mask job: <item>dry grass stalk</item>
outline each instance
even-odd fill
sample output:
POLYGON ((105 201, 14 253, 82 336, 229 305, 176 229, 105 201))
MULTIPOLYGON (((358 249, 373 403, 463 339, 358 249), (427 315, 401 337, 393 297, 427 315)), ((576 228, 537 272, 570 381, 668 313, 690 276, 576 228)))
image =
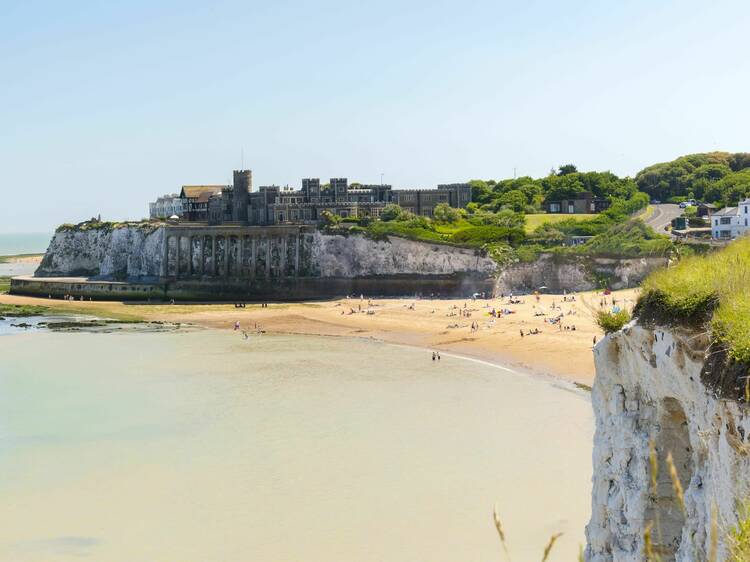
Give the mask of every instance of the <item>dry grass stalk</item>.
POLYGON ((667 455, 666 461, 674 493, 679 502, 683 514, 687 514, 685 505, 683 488, 679 479, 678 473, 674 463, 671 451, 667 455))
POLYGON ((651 479, 651 488, 652 492, 656 497, 657 491, 658 463, 656 449, 654 440, 650 438, 649 443, 649 456, 651 479))
POLYGON ((644 530, 644 553, 646 561, 651 562, 661 562, 660 556, 654 551, 654 547, 651 534, 652 532, 653 522, 648 522, 644 530))
POLYGON ((579 545, 579 549, 578 562, 585 562, 584 554, 584 550, 582 545, 579 545))
MULTIPOLYGON (((658 499, 658 482, 659 466, 657 453, 654 439, 652 437, 649 441, 649 453, 650 473, 651 479, 650 483, 651 487, 651 497, 655 503, 658 499)), ((662 537, 659 515, 659 513, 657 509, 655 525, 656 523, 657 536, 660 542, 662 537)), ((655 560, 659 560, 658 555, 655 560)))
POLYGON ((510 555, 507 547, 505 535, 500 517, 498 511, 496 504, 493 509, 493 520, 503 548, 506 557, 510 562, 510 555))
POLYGON ((553 547, 556 541, 564 533, 556 533, 551 536, 549 541, 547 545, 544 550, 544 554, 541 562, 546 562, 553 547))
POLYGON ((709 557, 709 562, 716 562, 718 559, 718 541, 719 535, 718 512, 715 502, 714 504, 713 502, 711 510, 710 544, 709 557))
POLYGON ((745 391, 745 402, 746 404, 750 404, 750 374, 746 376, 745 391))

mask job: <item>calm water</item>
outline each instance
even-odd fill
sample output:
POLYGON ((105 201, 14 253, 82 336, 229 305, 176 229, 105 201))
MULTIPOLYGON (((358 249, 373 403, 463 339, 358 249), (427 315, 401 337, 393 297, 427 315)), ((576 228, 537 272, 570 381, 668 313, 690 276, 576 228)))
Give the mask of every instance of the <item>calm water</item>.
POLYGON ((16 234, 0 233, 0 256, 37 253, 44 253, 46 250, 52 237, 52 233, 28 233, 16 234))
POLYGON ((32 275, 39 265, 38 263, 0 263, 0 277, 6 276, 10 277, 20 275, 32 275))
POLYGON ((185 333, 155 334, 24 333, 0 336, 0 560, 22 562, 91 559, 111 562, 140 560, 219 561, 238 560, 328 562, 494 561, 503 559, 491 519, 492 504, 499 503, 514 560, 538 560, 550 533, 565 531, 551 560, 575 560, 589 512, 593 423, 589 397, 544 380, 521 376, 477 362, 448 357, 434 364, 426 351, 348 339, 266 336, 246 341, 234 333, 203 330, 185 333))

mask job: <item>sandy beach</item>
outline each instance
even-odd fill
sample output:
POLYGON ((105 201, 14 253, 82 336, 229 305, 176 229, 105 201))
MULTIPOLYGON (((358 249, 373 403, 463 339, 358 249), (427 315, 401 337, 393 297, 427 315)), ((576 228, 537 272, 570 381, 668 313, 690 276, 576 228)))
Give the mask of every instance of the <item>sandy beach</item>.
POLYGON ((43 258, 43 254, 21 254, 23 255, 0 256, 0 261, 3 263, 10 263, 17 264, 15 263, 34 264, 39 264, 43 258))
POLYGON ((566 297, 561 295, 519 296, 520 302, 510 303, 508 299, 380 299, 354 298, 315 302, 251 304, 239 309, 233 304, 160 304, 111 302, 65 301, 7 295, 0 295, 0 303, 48 305, 62 311, 108 317, 185 323, 214 328, 233 329, 239 322, 239 331, 336 336, 371 338, 387 342, 458 354, 534 373, 554 376, 590 387, 594 376, 592 344, 603 335, 594 320, 594 314, 602 305, 603 298, 610 307, 613 297, 620 306, 632 308, 638 289, 629 289, 604 296, 598 292, 579 293, 566 297), (561 327, 548 321, 561 315, 561 327))

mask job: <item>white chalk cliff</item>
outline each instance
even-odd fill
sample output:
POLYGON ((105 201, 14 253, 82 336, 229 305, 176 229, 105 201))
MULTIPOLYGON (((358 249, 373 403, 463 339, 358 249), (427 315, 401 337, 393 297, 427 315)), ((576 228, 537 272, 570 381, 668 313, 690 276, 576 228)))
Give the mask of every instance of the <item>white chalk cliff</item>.
POLYGON ((61 230, 55 233, 35 275, 42 276, 99 276, 105 278, 142 278, 159 277, 163 258, 164 228, 146 228, 134 226, 83 230, 61 230))
MULTIPOLYGON (((315 230, 310 236, 312 263, 308 269, 320 277, 350 277, 388 275, 448 275, 456 273, 477 273, 491 276, 498 266, 491 258, 481 256, 476 250, 413 241, 392 236, 388 241, 375 241, 360 235, 344 236, 323 234, 315 230)), ((159 277, 164 257, 165 227, 122 226, 115 228, 105 228, 84 230, 66 229, 55 233, 36 275, 49 277, 84 276, 126 279, 154 278, 159 277)))
POLYGON ((606 337, 595 348, 596 377, 592 393, 596 422, 593 462, 592 518, 587 528, 586 560, 592 562, 624 562, 644 560, 644 532, 648 522, 653 522, 651 535, 664 561, 692 562, 706 560, 710 542, 712 509, 716 512, 719 529, 719 560, 723 560, 725 532, 736 524, 738 503, 747 497, 750 478, 750 447, 747 440, 750 430, 749 409, 733 399, 723 399, 703 382, 706 378, 705 359, 710 352, 707 334, 675 329, 647 328, 632 322, 621 331, 606 337), (672 454, 684 492, 685 512, 679 504, 665 462, 668 451, 672 454), (656 494, 652 493, 649 440, 655 444, 659 463, 656 494))
POLYGON ((485 274, 489 276, 495 273, 498 265, 490 258, 481 256, 476 250, 414 241, 391 236, 388 241, 375 241, 363 236, 332 236, 315 232, 313 236, 312 258, 322 277, 344 277, 413 274, 444 275, 459 272, 473 272, 485 274))

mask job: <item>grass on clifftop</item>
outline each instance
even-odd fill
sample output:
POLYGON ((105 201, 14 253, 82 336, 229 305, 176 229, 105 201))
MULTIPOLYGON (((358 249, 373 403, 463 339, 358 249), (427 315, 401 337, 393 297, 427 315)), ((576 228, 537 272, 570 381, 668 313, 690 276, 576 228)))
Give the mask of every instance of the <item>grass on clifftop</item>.
POLYGON ((727 344, 730 356, 737 361, 750 362, 750 239, 743 239, 732 243, 723 250, 704 257, 685 258, 671 268, 655 272, 644 281, 641 294, 634 313, 641 321, 665 325, 685 324, 699 327, 709 323, 715 339, 727 344))
POLYGON ((564 221, 569 221, 574 220, 579 222, 583 222, 595 219, 599 215, 593 214, 574 214, 576 215, 566 214, 538 213, 524 215, 526 218, 525 229, 527 234, 531 234, 535 229, 543 224, 552 224, 564 221))

